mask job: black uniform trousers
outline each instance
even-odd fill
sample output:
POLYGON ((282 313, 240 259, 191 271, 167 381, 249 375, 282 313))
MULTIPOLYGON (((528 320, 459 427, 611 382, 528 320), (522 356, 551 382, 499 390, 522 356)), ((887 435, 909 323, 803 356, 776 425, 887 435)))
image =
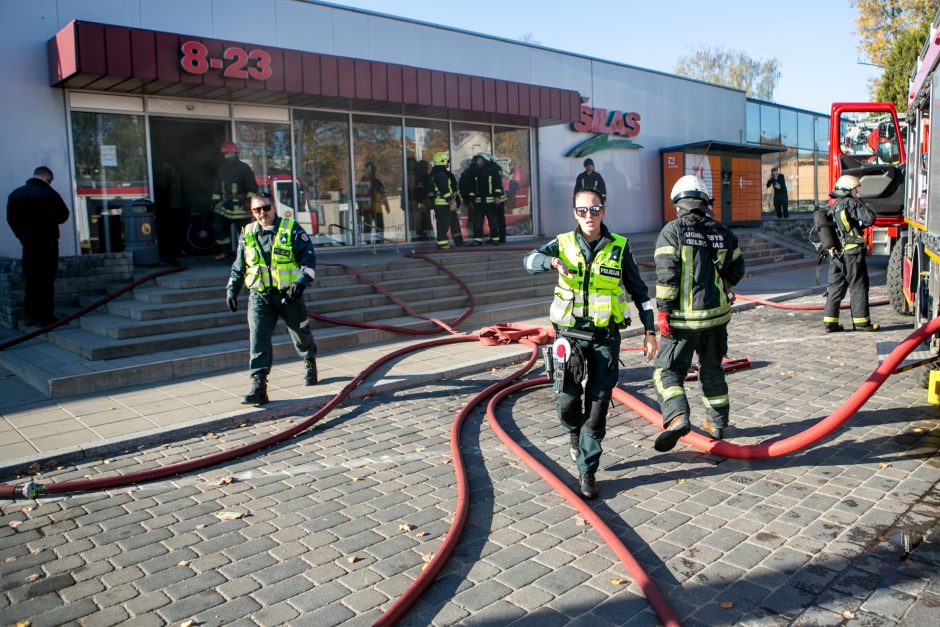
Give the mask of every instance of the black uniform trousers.
POLYGON ((436 239, 438 246, 442 247, 448 243, 448 231, 451 232, 455 245, 462 245, 463 241, 463 237, 459 217, 456 211, 451 211, 448 205, 435 205, 436 239))
POLYGON ((279 317, 284 321, 296 351, 299 356, 305 359, 316 358, 317 348, 313 337, 304 299, 286 300, 286 291, 273 290, 265 292, 250 290, 249 294, 248 315, 250 343, 249 369, 251 376, 260 375, 267 376, 270 372, 273 360, 273 349, 272 336, 279 317))
POLYGON ((824 323, 837 323, 839 319, 839 307, 848 290, 850 294, 850 306, 853 326, 861 326, 870 324, 869 295, 869 280, 865 250, 864 246, 859 246, 856 252, 845 252, 839 257, 831 257, 829 263, 827 298, 824 313, 824 323))
POLYGON ((602 451, 602 442, 606 434, 606 421, 613 388, 619 381, 619 354, 621 341, 618 328, 608 335, 589 341, 568 338, 572 344, 577 344, 584 356, 587 381, 583 388, 580 381, 574 381, 569 372, 566 373, 561 391, 557 394, 557 411, 562 426, 567 432, 579 434, 579 454, 576 464, 581 474, 596 472, 602 451))
POLYGON ((775 195, 773 201, 775 212, 777 218, 788 218, 788 197, 775 195))
POLYGON ((496 242, 503 243, 506 241, 505 203, 499 202, 486 204, 487 210, 487 220, 489 227, 490 239, 496 242))
POLYGON ((54 286, 58 268, 58 241, 24 244, 22 258, 24 280, 25 284, 24 312, 27 325, 46 324, 54 318, 54 286))
POLYGON ((691 409, 685 394, 684 380, 690 370, 694 353, 699 355, 699 375, 707 417, 714 427, 727 428, 730 409, 728 388, 721 365, 723 357, 727 354, 727 324, 695 331, 673 329, 671 337, 662 336, 660 347, 655 357, 653 378, 660 400, 661 411, 665 425, 680 413, 689 417, 691 409))
MULTIPOLYGON (((473 241, 482 243, 484 233, 483 229, 484 219, 490 214, 492 203, 486 203, 479 199, 471 206, 468 217, 470 222, 471 232, 473 241)), ((493 228, 491 224, 490 229, 491 235, 493 228)))

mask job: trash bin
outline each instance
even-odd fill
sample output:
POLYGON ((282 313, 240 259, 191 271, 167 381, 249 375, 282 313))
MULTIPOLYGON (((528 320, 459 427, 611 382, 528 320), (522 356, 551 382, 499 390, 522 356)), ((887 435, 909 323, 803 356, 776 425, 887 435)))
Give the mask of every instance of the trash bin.
POLYGON ((123 216, 124 227, 125 251, 132 252, 135 264, 154 264, 159 262, 159 255, 155 227, 155 210, 154 205, 149 199, 137 199, 125 201, 123 216))

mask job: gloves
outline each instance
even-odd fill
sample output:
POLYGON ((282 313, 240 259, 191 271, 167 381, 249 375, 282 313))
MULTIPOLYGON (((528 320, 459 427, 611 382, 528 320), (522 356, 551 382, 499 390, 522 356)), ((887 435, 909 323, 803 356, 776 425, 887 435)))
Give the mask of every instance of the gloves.
POLYGON ((231 312, 236 312, 238 308, 237 299, 237 295, 231 292, 227 292, 226 301, 228 308, 231 312))
POLYGON ((671 337, 672 333, 668 317, 669 316, 668 312, 662 311, 657 312, 656 325, 662 337, 671 337))
POLYGON ((296 282, 291 284, 286 293, 287 300, 292 301, 296 299, 302 298, 305 287, 303 284, 297 283, 296 282))

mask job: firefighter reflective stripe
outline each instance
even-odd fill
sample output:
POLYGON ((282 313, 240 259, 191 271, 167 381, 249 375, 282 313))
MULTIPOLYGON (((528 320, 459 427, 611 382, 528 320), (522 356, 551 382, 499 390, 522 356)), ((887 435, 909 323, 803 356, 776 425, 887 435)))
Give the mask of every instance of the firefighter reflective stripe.
POLYGON ((662 400, 666 401, 673 398, 686 395, 682 386, 673 386, 666 388, 663 386, 661 378, 662 368, 658 368, 654 370, 653 379, 655 387, 662 400))
POLYGON ((655 249, 654 253, 654 257, 661 256, 665 256, 676 257, 676 248, 672 246, 664 246, 655 249))
POLYGON ((436 181, 432 180, 434 187, 435 196, 434 201, 434 205, 437 206, 448 207, 454 192, 451 181, 448 175, 448 183, 446 192, 442 191, 437 185, 436 181))
POLYGON ((699 330, 706 329, 725 324, 730 321, 731 315, 730 310, 721 315, 716 317, 701 320, 675 319, 670 314, 670 326, 677 329, 688 330, 699 330))
POLYGON ((732 261, 736 260, 742 256, 742 252, 740 248, 738 247, 739 248, 735 248, 732 254, 732 261))
POLYGON ((678 287, 660 284, 656 284, 656 296, 657 300, 672 300, 676 298, 678 294, 678 287))
POLYGON ((274 238, 271 251, 271 266, 266 265, 257 234, 259 228, 256 223, 252 223, 243 228, 244 255, 246 267, 245 282, 246 287, 258 291, 265 291, 271 288, 285 290, 301 276, 301 270, 294 257, 291 238, 294 221, 289 219, 282 219, 274 238))
POLYGON ((618 235, 611 234, 611 240, 595 256, 591 264, 587 267, 575 233, 571 231, 558 236, 559 256, 570 271, 570 277, 559 273, 549 317, 557 326, 572 327, 578 319, 587 319, 597 328, 607 327, 611 320, 618 324, 624 320, 628 307, 621 283, 622 269, 621 264, 628 240, 618 235))
POLYGON ((857 318, 853 317, 852 319, 853 325, 857 326, 862 325, 866 325, 870 323, 870 317, 865 317, 857 318))
POLYGON ((838 323, 839 321, 839 317, 834 317, 826 316, 822 319, 824 323, 838 323))
POLYGON ((710 397, 703 396, 702 400, 705 406, 709 408, 717 408, 726 407, 730 405, 729 397, 726 393, 725 395, 714 396, 710 397))
POLYGON ((694 256, 694 248, 690 246, 682 246, 680 257, 681 261, 680 280, 680 300, 679 309, 684 311, 692 309, 693 303, 693 296, 692 292, 694 285, 693 266, 694 256))

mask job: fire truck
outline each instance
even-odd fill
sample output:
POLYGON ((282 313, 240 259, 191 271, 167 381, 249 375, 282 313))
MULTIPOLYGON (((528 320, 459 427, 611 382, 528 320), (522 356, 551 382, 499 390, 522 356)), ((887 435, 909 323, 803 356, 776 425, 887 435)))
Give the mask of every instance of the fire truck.
MULTIPOLYGON (((898 310, 913 315, 916 328, 940 315, 940 161, 940 139, 940 134, 931 133, 931 118, 940 116, 940 12, 938 12, 911 77, 906 120, 908 129, 906 145, 907 167, 905 174, 903 218, 905 225, 897 250, 892 253, 892 261, 897 257, 899 268, 889 268, 888 285, 892 303, 898 310)), ((931 338, 930 345, 924 348, 930 359, 921 371, 921 382, 926 385, 929 379, 929 371, 940 369, 936 360, 940 343, 936 335, 931 338)))

